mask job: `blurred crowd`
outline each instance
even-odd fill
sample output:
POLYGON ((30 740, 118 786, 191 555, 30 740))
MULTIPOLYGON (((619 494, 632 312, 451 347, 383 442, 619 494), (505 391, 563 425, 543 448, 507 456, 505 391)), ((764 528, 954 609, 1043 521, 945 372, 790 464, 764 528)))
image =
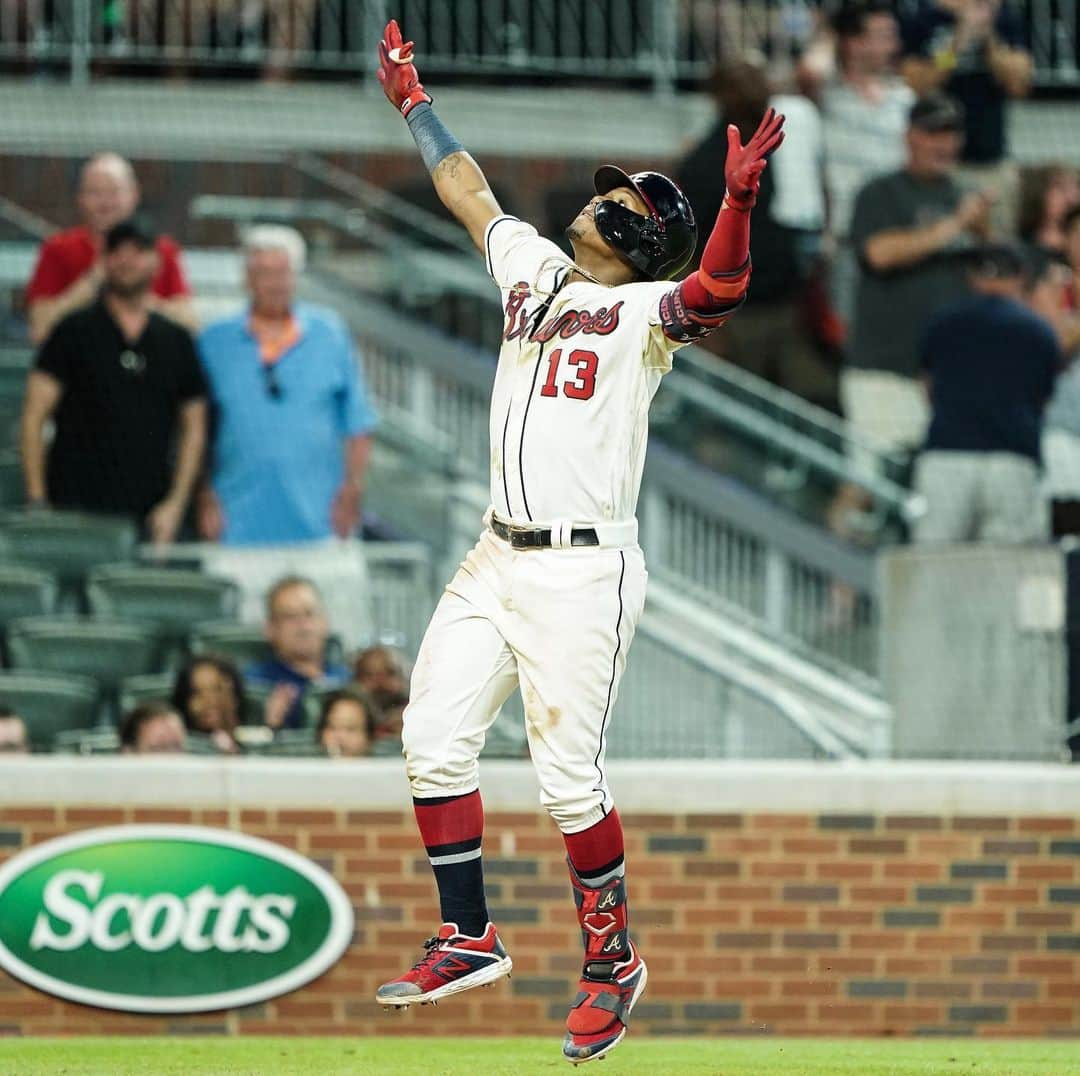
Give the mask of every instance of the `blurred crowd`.
MULTIPOLYGON (((715 176, 722 174, 729 122, 747 136, 769 102, 793 115, 789 139, 765 174, 750 241, 755 274, 746 306, 710 343, 720 355, 807 399, 844 415, 856 437, 852 463, 866 468, 872 447, 911 461, 911 481, 925 509, 911 536, 916 541, 1036 542, 1080 530, 1080 371, 1070 367, 1080 341, 1080 187, 1076 169, 1059 163, 1021 170, 1009 156, 1005 103, 1030 93, 1033 68, 1019 8, 1009 0, 849 0, 820 15, 819 31, 784 85, 769 80, 776 66, 744 60, 719 66, 712 87, 717 106, 716 126, 680 163, 678 174, 703 220, 720 208, 715 176)), ((828 517, 835 532, 853 538, 870 496, 854 481, 838 491, 828 517)))
MULTIPOLYGON (((187 658, 176 670, 169 692, 140 700, 120 717, 117 748, 126 753, 194 753, 238 755, 276 745, 288 753, 347 758, 401 753, 402 714, 408 701, 410 663, 398 648, 381 644, 360 649, 347 663, 339 659, 340 641, 330 626, 319 590, 312 581, 296 575, 278 580, 267 597, 265 627, 269 658, 243 665, 225 654, 201 653, 187 658)), ((0 753, 28 753, 32 745, 26 723, 13 706, 5 704, 0 683, 0 753)))

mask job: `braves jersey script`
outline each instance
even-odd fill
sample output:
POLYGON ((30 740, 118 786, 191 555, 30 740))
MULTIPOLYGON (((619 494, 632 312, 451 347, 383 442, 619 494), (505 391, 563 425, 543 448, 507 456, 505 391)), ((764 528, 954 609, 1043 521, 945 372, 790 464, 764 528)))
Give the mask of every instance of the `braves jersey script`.
POLYGON ((678 340, 672 305, 680 302, 673 281, 627 283, 616 288, 585 281, 565 283, 575 266, 560 249, 520 219, 504 215, 491 220, 484 235, 487 270, 501 290, 504 308, 503 340, 493 390, 490 424, 491 458, 491 501, 497 516, 522 524, 621 522, 634 518, 645 457, 649 406, 663 375, 671 369, 673 352, 690 340, 678 340))

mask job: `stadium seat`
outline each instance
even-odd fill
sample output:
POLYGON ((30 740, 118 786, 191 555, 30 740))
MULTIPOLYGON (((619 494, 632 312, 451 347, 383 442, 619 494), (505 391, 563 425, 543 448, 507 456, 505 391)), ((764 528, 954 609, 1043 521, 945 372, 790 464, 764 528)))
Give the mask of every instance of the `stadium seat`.
POLYGON ((153 701, 170 701, 175 678, 172 672, 166 673, 154 673, 124 677, 119 683, 119 707, 121 714, 125 714, 135 707, 143 703, 153 701))
POLYGON ((242 670, 245 666, 271 658, 271 650, 262 627, 230 621, 207 621, 194 625, 190 637, 190 648, 193 654, 209 653, 229 658, 242 670))
POLYGON ((239 590, 234 582, 194 571, 148 568, 135 565, 109 565, 93 569, 88 580, 87 595, 90 609, 94 615, 153 623, 171 640, 186 640, 193 624, 208 620, 235 617, 239 606, 239 590))
POLYGON ((58 583, 56 577, 48 572, 19 563, 0 561, 0 635, 4 632, 10 622, 18 618, 52 614, 56 610, 58 583))
POLYGON ((57 733, 53 740, 53 752, 58 753, 86 755, 117 754, 120 750, 120 740, 118 732, 112 728, 96 728, 88 730, 74 730, 57 733))
POLYGON ((264 743, 251 743, 245 745, 245 751, 251 755, 300 757, 313 757, 326 758, 326 751, 314 739, 314 732, 310 729, 285 729, 277 732, 272 739, 264 743))
POLYGON ((100 564, 121 561, 133 556, 138 538, 134 524, 127 519, 64 511, 33 511, 29 512, 7 512, 0 516, 0 533, 6 557, 56 573, 67 596, 79 593, 86 574, 100 564))
POLYGON ((25 503, 24 488, 20 461, 17 453, 13 450, 6 450, 0 447, 0 510, 5 510, 20 507, 25 503))
POLYGON ((80 619, 69 617, 31 617, 13 621, 8 625, 7 646, 10 663, 14 669, 31 669, 92 677, 108 695, 115 695, 121 680, 134 674, 156 671, 159 665, 160 642, 157 634, 142 624, 80 619))
POLYGON ((21 716, 26 724, 31 743, 36 749, 51 749, 56 734, 71 730, 93 728, 98 711, 99 687, 95 681, 85 676, 66 675, 34 670, 0 671, 0 703, 10 707, 21 716))

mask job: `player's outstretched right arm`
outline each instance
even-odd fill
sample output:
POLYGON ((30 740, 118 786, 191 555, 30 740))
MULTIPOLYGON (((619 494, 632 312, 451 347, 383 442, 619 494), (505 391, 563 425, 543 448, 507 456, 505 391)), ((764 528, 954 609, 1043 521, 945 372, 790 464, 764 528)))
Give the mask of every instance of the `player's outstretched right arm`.
POLYGON ((485 229, 491 220, 501 215, 501 210, 479 166, 438 118, 432 107, 430 95, 424 90, 413 62, 414 42, 404 42, 397 22, 391 19, 378 46, 380 66, 377 76, 388 99, 406 120, 441 201, 465 227, 476 246, 483 251, 485 229))

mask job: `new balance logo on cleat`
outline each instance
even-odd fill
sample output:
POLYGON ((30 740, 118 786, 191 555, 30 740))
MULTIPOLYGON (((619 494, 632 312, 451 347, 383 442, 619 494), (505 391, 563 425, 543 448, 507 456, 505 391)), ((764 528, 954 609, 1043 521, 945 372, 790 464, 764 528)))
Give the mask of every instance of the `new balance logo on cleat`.
POLYGON ((425 942, 425 956, 403 975, 379 988, 375 1000, 386 1009, 400 1009, 413 1005, 436 1004, 445 997, 477 987, 489 985, 512 972, 512 961, 498 937, 494 925, 489 923, 482 937, 470 937, 459 933, 455 923, 442 924, 438 935, 425 942))

